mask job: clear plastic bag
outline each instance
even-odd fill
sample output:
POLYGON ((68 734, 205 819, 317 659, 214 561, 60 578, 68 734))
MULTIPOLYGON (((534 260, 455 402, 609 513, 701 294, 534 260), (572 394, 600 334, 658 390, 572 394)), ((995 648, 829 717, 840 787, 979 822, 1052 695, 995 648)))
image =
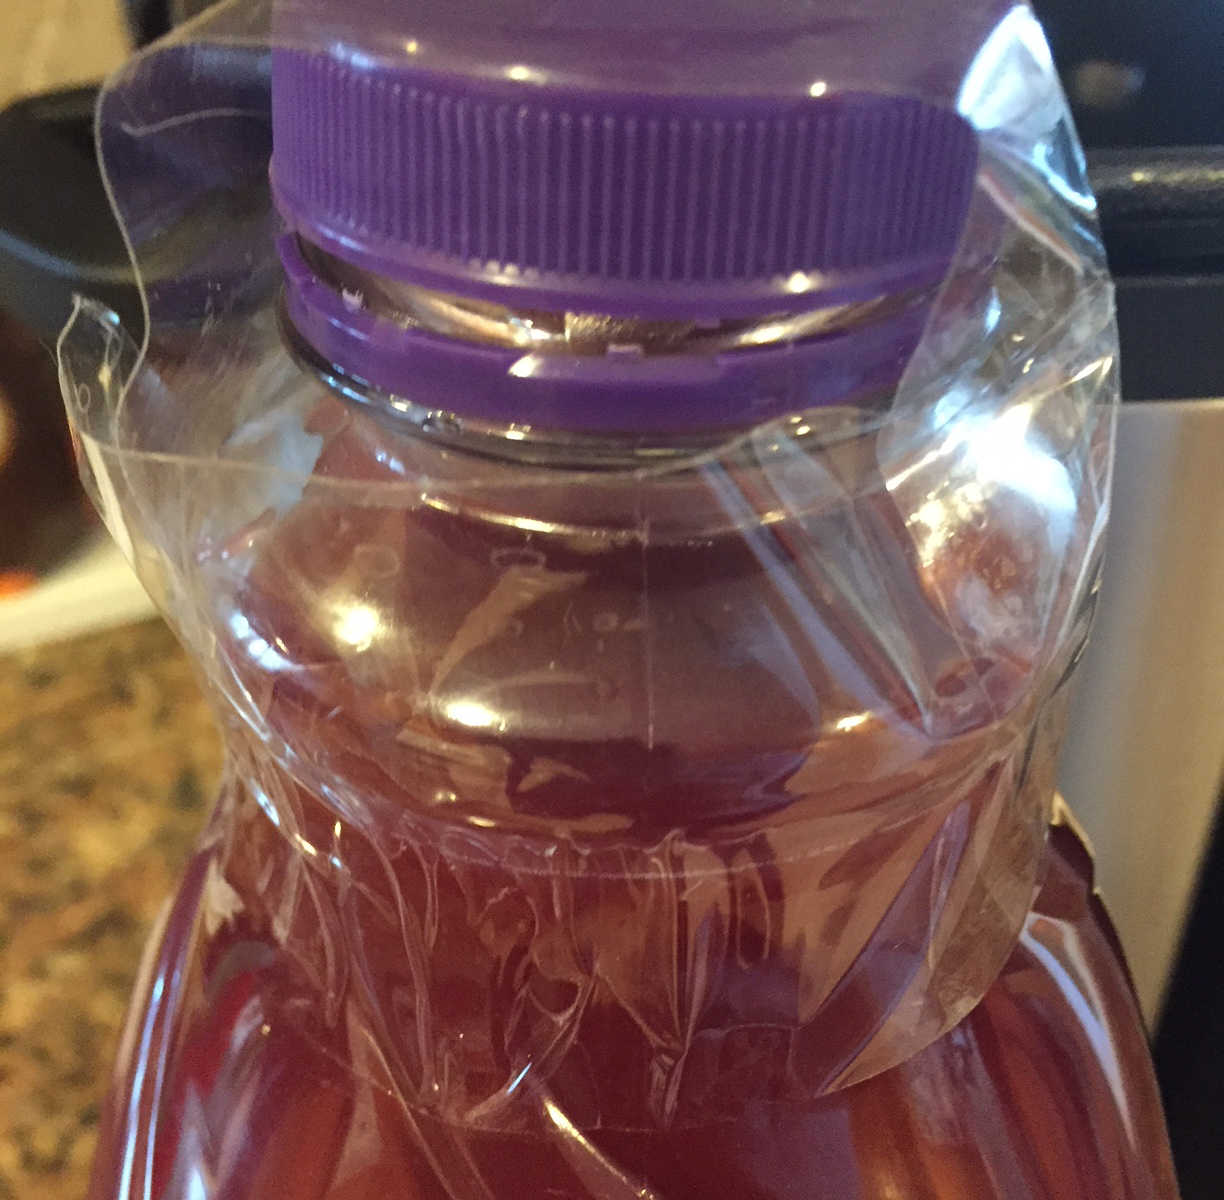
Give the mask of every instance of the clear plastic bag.
MULTIPOLYGON (((143 347, 86 300, 60 342, 61 372, 85 478, 108 524, 203 671, 227 736, 230 766, 216 814, 148 964, 124 1045, 92 1194, 101 1197, 696 1196, 1172 1194, 1155 1095, 1121 965, 1083 911, 1034 917, 1036 891, 1076 859, 1047 850, 1062 688, 1086 637, 1106 515, 1116 383, 1112 298, 1078 152, 1040 31, 1027 9, 979 5, 943 37, 936 5, 860 5, 841 23, 778 8, 768 58, 784 80, 818 68, 821 88, 890 87, 960 111, 977 132, 980 158, 964 239, 899 379, 849 374, 836 402, 652 449, 648 438, 593 459, 591 445, 510 429, 493 451, 482 426, 434 411, 412 420, 412 390, 347 392, 286 349, 276 217, 267 189, 269 45, 324 50, 366 12, 318 3, 279 7, 275 29, 262 5, 227 3, 131 64, 104 92, 98 134, 113 193, 147 286, 149 323, 143 347), (966 1021, 998 1022, 1022 970, 1056 972, 1067 978, 1039 984, 1049 1028, 1015 1036, 1088 1056, 1073 1081, 1065 1064, 1032 1064, 1044 1087, 1086 1087, 1099 1149, 1052 1165, 1014 1140, 1035 1133, 1032 1114, 1005 1113, 1016 1067, 993 1065, 966 1021), (1071 996, 1119 1029, 1093 1050, 1071 996)), ((613 37, 612 75, 641 70, 637 39, 662 36, 642 11, 613 37)), ((735 64, 741 10, 728 5, 705 24, 709 61, 735 64)), ((540 5, 523 5, 545 70, 570 52, 540 5)), ((500 53, 501 23, 481 34, 437 39, 467 63, 500 53)), ((422 14, 404 11, 369 52, 402 53, 422 14)))

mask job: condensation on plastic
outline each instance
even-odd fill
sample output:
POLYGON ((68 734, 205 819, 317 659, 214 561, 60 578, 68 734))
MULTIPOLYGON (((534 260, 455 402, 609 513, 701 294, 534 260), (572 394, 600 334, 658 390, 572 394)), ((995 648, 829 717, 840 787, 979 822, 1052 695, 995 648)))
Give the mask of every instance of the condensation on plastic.
POLYGON ((106 1134, 125 1147, 97 1196, 326 1195, 323 1183, 237 1184, 250 1136, 242 1106, 261 1087, 296 1095, 263 1042, 312 1047, 316 1107, 281 1115, 300 1138, 331 1138, 336 1121, 386 1141, 391 1118, 448 1197, 527 1195, 490 1185, 478 1139, 541 1139, 576 1181, 556 1195, 657 1196, 607 1148, 651 1131, 696 1131, 760 1118, 762 1104, 809 1104, 909 1061, 971 1012, 1014 953, 1038 883, 1049 817, 1059 692, 1086 636, 1106 509, 1116 385, 1112 298, 1076 145, 1040 31, 1026 8, 1000 8, 950 96, 981 132, 983 160, 965 242, 905 379, 885 410, 848 403, 747 430, 679 457, 608 470, 477 456, 382 409, 337 397, 288 357, 277 320, 276 222, 267 194, 266 11, 230 3, 133 63, 104 92, 98 133, 114 197, 146 284, 150 321, 142 347, 86 300, 60 341, 61 374, 86 480, 105 520, 205 674, 226 733, 230 763, 222 798, 130 1024, 106 1134), (365 1081, 368 1112, 350 1112, 352 1080, 365 1081), (210 1033, 229 1012, 226 1047, 210 1033))

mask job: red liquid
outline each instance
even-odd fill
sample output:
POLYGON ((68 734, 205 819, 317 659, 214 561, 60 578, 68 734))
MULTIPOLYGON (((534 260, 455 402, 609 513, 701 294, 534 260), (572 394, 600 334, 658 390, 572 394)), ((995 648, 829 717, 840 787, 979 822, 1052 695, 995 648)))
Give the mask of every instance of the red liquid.
MULTIPOLYGON (((228 1200, 480 1196, 776 1198, 789 1197, 1169 1197, 1176 1196, 1161 1112, 1134 1001, 1103 917, 1089 893, 1086 856, 1069 833, 1060 830, 1045 863, 1045 880, 1019 945, 984 1000, 952 1031, 902 1066, 807 1104, 756 1096, 732 1119, 663 1129, 570 1131, 540 1111, 532 1127, 504 1133, 441 1125, 405 1106, 379 1054, 320 1010, 316 991, 268 936, 241 919, 210 939, 199 926, 200 887, 212 856, 200 856, 172 917, 152 979, 166 981, 161 999, 139 995, 149 1070, 143 1080, 121 1078, 109 1111, 92 1196, 127 1195, 115 1187, 122 1175, 124 1107, 156 1119, 156 1134, 133 1129, 134 1180, 151 1179, 153 1196, 193 1196, 191 1174, 213 1181, 206 1194, 228 1200), (148 1075, 160 1075, 160 1097, 148 1075)), ((604 1035, 595 1052, 613 1055, 622 1045, 611 1028, 604 1035)))
MULTIPOLYGON (((218 626, 222 680, 232 702, 235 773, 145 976, 104 1128, 92 1195, 286 1200, 915 1198, 1162 1198, 1177 1195, 1146 1045, 1122 961, 1091 891, 1088 858, 1065 829, 1043 850, 1055 731, 1035 680, 1050 656, 1022 612, 999 637, 973 639, 946 604, 949 579, 972 572, 1016 589, 1020 520, 924 566, 911 551, 886 492, 774 526, 759 517, 777 499, 725 474, 706 478, 676 509, 711 501, 748 518, 706 538, 592 537, 592 510, 626 500, 591 483, 538 501, 571 513, 577 532, 497 521, 495 493, 480 507, 362 505, 314 495, 209 554, 217 598, 239 615, 218 626), (866 611, 821 575, 846 530, 873 546, 881 584, 866 611)), ((377 477, 396 443, 378 428, 334 420, 319 473, 377 477)), ((670 505, 643 486, 644 524, 663 528, 670 505)))

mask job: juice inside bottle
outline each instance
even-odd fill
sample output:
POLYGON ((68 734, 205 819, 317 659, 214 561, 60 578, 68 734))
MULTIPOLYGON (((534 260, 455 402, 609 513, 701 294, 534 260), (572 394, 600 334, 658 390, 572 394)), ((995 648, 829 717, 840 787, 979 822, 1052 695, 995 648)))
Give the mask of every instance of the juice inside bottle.
POLYGON ((229 238, 191 243, 183 288, 151 299, 150 343, 137 353, 102 311, 83 304, 61 345, 61 366, 94 499, 205 671, 227 738, 230 764, 215 815, 148 955, 119 1057, 91 1197, 396 1200, 1175 1197, 1148 1052, 1124 965, 1091 884, 1091 863, 1052 787, 1062 698, 1090 618, 1111 457, 1112 303, 1055 81, 1028 13, 977 5, 952 40, 969 47, 948 90, 931 26, 905 15, 895 61, 856 22, 769 5, 759 37, 734 6, 618 12, 594 3, 563 19, 525 2, 511 30, 473 3, 443 16, 311 3, 278 5, 272 27, 272 198, 248 121, 269 75, 241 4, 139 64, 104 97, 100 128, 126 205, 138 259, 204 210, 229 238), (593 28, 613 65, 590 76, 593 28), (926 82, 894 76, 927 54, 926 82), (189 101, 166 81, 197 78, 189 101))

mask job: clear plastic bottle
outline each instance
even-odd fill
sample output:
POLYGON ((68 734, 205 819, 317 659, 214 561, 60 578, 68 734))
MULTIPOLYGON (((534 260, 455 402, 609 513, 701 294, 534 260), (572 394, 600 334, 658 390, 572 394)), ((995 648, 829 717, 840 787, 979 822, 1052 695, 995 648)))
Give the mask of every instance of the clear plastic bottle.
POLYGON ((1091 863, 1052 793, 1062 694, 1089 622, 1111 460, 1115 341, 1111 295, 1077 151, 1040 31, 1027 9, 995 5, 603 4, 285 4, 226 6, 131 65, 102 98, 99 139, 137 260, 180 254, 179 283, 150 294, 149 343, 136 349, 103 310, 84 302, 61 342, 61 369, 91 492, 209 679, 231 760, 216 813, 143 969, 103 1125, 92 1196, 248 1200, 889 1197, 1173 1197, 1176 1191, 1145 1040, 1121 956, 1091 887, 1091 863))

